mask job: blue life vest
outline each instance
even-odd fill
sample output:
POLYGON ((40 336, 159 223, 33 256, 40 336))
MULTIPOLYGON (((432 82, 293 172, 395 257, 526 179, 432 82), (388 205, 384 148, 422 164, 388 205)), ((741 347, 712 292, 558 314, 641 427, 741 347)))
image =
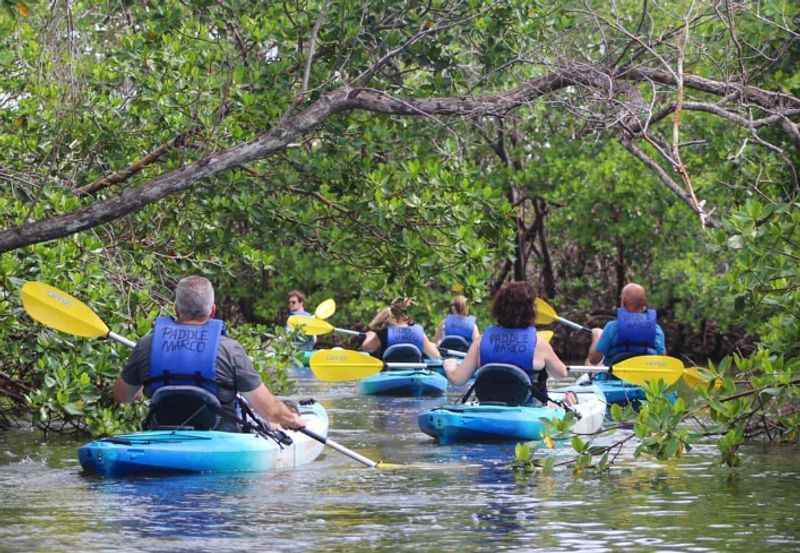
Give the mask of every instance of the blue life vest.
POLYGON ((166 385, 191 385, 198 386, 217 396, 216 372, 215 365, 220 338, 224 331, 224 322, 218 319, 212 319, 201 325, 182 324, 169 317, 157 317, 151 344, 149 369, 145 393, 149 397, 159 388, 166 385))
POLYGON ((463 337, 471 344, 476 318, 473 316, 465 316, 453 314, 449 314, 444 321, 444 335, 449 336, 453 335, 463 337))
POLYGON ((534 376, 533 358, 537 342, 536 326, 524 328, 508 328, 497 326, 489 326, 482 336, 480 343, 480 366, 492 363, 501 363, 514 365, 520 368, 530 376, 534 376))
POLYGON ((656 345, 657 312, 653 309, 649 309, 644 312, 631 312, 623 308, 617 308, 617 334, 615 342, 609 349, 607 356, 610 363, 623 356, 640 354, 645 355, 653 355, 657 354, 656 345))
POLYGON ((384 349, 397 344, 414 344, 420 351, 424 351, 424 330, 420 325, 414 324, 409 326, 400 326, 392 325, 387 328, 387 342, 384 349))

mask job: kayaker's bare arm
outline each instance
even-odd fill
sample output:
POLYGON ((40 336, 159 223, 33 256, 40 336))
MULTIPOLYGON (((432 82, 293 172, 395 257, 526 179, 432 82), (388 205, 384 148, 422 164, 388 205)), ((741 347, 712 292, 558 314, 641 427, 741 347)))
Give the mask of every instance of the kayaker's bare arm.
POLYGON ((434 340, 433 341, 437 344, 439 344, 443 338, 444 331, 443 330, 444 325, 444 321, 438 325, 434 336, 434 340))
POLYGON ((567 367, 554 351, 549 343, 543 341, 542 346, 544 348, 545 356, 545 366, 550 376, 554 378, 566 378, 568 375, 568 371, 567 367))
POLYGON ((455 385, 460 385, 465 383, 472 375, 479 366, 480 339, 471 345, 464 360, 459 364, 457 360, 451 358, 444 361, 443 366, 446 374, 449 381, 455 385))
POLYGON ((377 351, 381 345, 380 340, 375 332, 371 331, 367 331, 365 339, 361 346, 361 349, 370 353, 377 351))
POLYGON ((438 349, 434 343, 432 342, 425 335, 424 340, 424 354, 429 358, 436 359, 440 359, 440 354, 438 349))
POLYGON ((116 402, 121 403, 129 403, 141 399, 142 395, 141 393, 142 389, 142 385, 132 385, 127 383, 120 377, 118 377, 114 384, 113 391, 113 397, 116 402))
POLYGON ((592 365, 597 365, 601 363, 603 359, 603 354, 596 349, 597 344, 602 334, 602 329, 598 328, 592 328, 592 342, 590 346, 586 361, 587 364, 592 365))
POLYGON ((477 341, 480 337, 480 332, 476 323, 473 328, 472 337, 472 342, 473 342, 477 341))
POLYGON ((287 407, 283 402, 278 399, 268 390, 264 384, 262 384, 254 390, 242 394, 255 412, 263 418, 273 423, 278 424, 284 428, 291 429, 296 429, 303 428, 305 424, 298 414, 287 407))

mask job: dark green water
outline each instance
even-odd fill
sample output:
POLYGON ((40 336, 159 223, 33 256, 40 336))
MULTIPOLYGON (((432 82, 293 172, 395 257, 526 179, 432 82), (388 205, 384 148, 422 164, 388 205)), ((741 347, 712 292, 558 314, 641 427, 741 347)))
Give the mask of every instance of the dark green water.
POLYGON ((800 551, 800 451, 794 448, 747 449, 744 465, 733 472, 717 466, 713 447, 699 447, 678 463, 664 464, 640 460, 621 462, 609 475, 575 478, 568 469, 546 476, 518 477, 509 468, 514 446, 437 446, 417 430, 415 413, 443 400, 374 399, 358 395, 355 384, 323 384, 304 378, 300 383, 300 395, 318 397, 330 411, 333 438, 365 455, 398 463, 422 462, 436 464, 437 468, 382 471, 366 469, 330 450, 315 463, 290 472, 217 477, 211 476, 102 480, 83 476, 74 454, 79 442, 40 443, 40 435, 32 432, 0 433, 0 551, 459 551, 661 551, 800 551))

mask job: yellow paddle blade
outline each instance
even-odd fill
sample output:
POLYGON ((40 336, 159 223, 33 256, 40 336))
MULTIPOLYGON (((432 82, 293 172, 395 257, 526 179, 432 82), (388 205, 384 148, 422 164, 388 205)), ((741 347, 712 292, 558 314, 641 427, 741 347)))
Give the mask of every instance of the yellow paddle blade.
MULTIPOLYGON (((699 367, 688 367, 684 369, 682 376, 685 383, 692 388, 707 387, 711 379, 702 374, 698 368, 699 367)), ((722 384, 716 379, 714 383, 717 388, 722 384)))
POLYGON ((105 323, 86 305, 79 300, 68 294, 44 283, 31 281, 24 284, 21 290, 22 303, 25 310, 34 320, 54 329, 77 336, 88 337, 104 337, 109 334, 109 330, 105 323))
POLYGON ((537 297, 535 300, 535 305, 536 315, 535 324, 550 324, 557 320, 558 316, 554 309, 543 299, 537 297))
POLYGON ((340 349, 328 349, 326 350, 319 350, 312 354, 310 361, 310 368, 317 378, 324 381, 345 381, 362 379, 377 373, 383 368, 383 362, 376 358, 356 351, 340 349))
POLYGON ((548 343, 550 342, 553 336, 553 331, 547 330, 543 331, 537 331, 537 339, 546 341, 548 343))
POLYGON ((293 315, 288 318, 287 323, 292 329, 301 330, 307 335, 312 336, 327 334, 331 333, 335 328, 324 320, 313 317, 301 315, 293 315))
POLYGON ((314 313, 315 317, 322 319, 327 319, 332 316, 335 312, 336 308, 336 302, 332 299, 326 299, 317 306, 314 313))
POLYGON ((621 379, 639 385, 660 379, 669 385, 674 383, 684 375, 685 365, 678 359, 673 357, 657 355, 644 355, 630 358, 613 365, 611 373, 621 379))

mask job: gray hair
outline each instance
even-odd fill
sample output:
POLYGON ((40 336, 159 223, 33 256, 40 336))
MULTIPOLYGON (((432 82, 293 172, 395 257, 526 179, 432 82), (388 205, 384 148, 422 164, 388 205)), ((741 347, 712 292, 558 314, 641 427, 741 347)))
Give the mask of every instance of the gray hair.
POLYGON ((211 282, 206 278, 199 276, 189 276, 180 280, 177 285, 175 291, 175 303, 176 313, 179 320, 201 320, 206 319, 210 316, 212 308, 214 304, 214 291, 211 282))

